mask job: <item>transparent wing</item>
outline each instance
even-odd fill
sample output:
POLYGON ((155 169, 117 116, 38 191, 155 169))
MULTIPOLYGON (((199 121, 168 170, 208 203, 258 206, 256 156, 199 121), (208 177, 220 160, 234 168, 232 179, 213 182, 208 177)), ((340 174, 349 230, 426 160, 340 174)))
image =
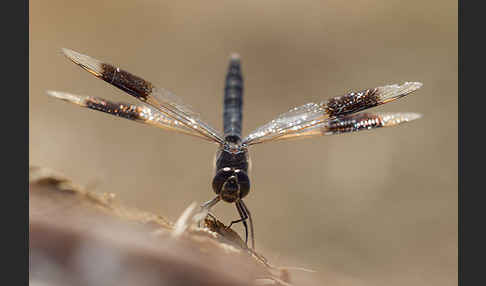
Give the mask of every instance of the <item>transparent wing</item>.
POLYGON ((168 117, 178 121, 188 128, 212 141, 223 144, 224 140, 222 135, 208 124, 201 120, 198 114, 192 110, 189 106, 184 104, 181 99, 169 91, 155 86, 151 83, 139 77, 118 68, 112 65, 68 49, 63 49, 63 53, 72 61, 97 77, 113 85, 139 100, 153 107, 168 117))
POLYGON ((242 142, 247 145, 251 145, 275 140, 282 136, 287 136, 326 122, 330 119, 345 115, 354 113, 396 100, 420 88, 423 84, 419 82, 406 82, 400 85, 396 84, 379 87, 372 89, 368 89, 357 92, 352 92, 317 103, 309 103, 292 109, 287 112, 280 115, 276 118, 268 123, 258 128, 245 138, 242 142))
POLYGON ((206 137, 182 124, 182 123, 167 116, 153 108, 148 106, 141 106, 124 103, 118 103, 95 97, 89 96, 79 96, 68 93, 55 91, 47 91, 48 95, 84 107, 113 115, 149 125, 190 135, 212 141, 206 137))
POLYGON ((354 114, 342 115, 328 120, 316 125, 291 134, 283 135, 273 140, 276 141, 305 138, 318 136, 339 134, 343 133, 347 133, 384 127, 391 127, 420 118, 422 115, 415 113, 360 113, 354 114))

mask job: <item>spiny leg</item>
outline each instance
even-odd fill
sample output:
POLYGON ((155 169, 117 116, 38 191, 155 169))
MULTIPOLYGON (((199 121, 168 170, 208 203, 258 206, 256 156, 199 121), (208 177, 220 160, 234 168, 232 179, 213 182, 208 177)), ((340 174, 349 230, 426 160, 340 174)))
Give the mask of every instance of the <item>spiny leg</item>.
POLYGON ((254 234, 254 230, 253 223, 250 211, 249 210, 245 204, 242 200, 239 201, 243 212, 245 213, 249 220, 250 226, 251 238, 252 244, 252 248, 254 251, 255 247, 254 234))

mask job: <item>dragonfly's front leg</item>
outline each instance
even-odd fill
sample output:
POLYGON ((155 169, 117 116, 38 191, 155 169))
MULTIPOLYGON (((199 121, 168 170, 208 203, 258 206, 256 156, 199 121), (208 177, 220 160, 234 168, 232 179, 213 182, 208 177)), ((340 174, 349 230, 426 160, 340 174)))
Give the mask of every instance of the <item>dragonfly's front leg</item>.
MULTIPOLYGON (((212 207, 221 200, 219 196, 216 196, 216 197, 202 204, 201 203, 200 209, 201 207, 201 212, 207 212, 207 214, 213 218, 215 218, 214 215, 213 215, 209 212, 212 207)), ((201 227, 201 221, 202 221, 201 219, 198 223, 198 226, 201 227)))

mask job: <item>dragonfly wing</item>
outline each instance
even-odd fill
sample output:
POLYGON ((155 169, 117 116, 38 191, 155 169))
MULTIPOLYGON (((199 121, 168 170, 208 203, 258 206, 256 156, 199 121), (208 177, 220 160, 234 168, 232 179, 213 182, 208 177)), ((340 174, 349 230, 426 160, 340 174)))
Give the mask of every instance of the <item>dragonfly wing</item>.
POLYGON ((255 130, 243 140, 243 144, 250 145, 276 140, 279 137, 302 132, 302 130, 307 129, 325 122, 330 119, 345 115, 354 113, 383 104, 396 100, 420 88, 423 84, 419 82, 406 82, 400 85, 396 84, 363 90, 358 92, 352 92, 317 103, 309 103, 292 109, 287 112, 280 115, 273 120, 255 130))
POLYGON ((328 118, 325 110, 315 103, 309 103, 292 109, 287 112, 280 115, 276 118, 264 125, 251 132, 243 141, 244 144, 251 145, 273 140, 283 135, 293 133, 319 123, 328 118))
POLYGON ((181 133, 190 135, 204 139, 209 140, 208 138, 193 130, 178 121, 171 118, 149 106, 142 105, 140 106, 127 103, 115 102, 96 97, 88 96, 80 96, 58 91, 47 91, 48 95, 87 108, 107 113, 116 116, 149 125, 168 130, 172 130, 181 133))
POLYGON ((275 139, 274 141, 280 141, 293 139, 297 139, 320 136, 356 132, 358 131, 367 130, 384 127, 391 127, 417 119, 422 118, 422 115, 417 113, 359 113, 357 114, 342 115, 328 120, 324 122, 298 132, 281 136, 275 139))
POLYGON ((112 65, 68 49, 63 49, 63 53, 72 61, 90 73, 124 91, 139 100, 153 107, 167 116, 175 120, 212 141, 222 144, 224 143, 223 135, 208 124, 201 120, 198 114, 192 110, 189 106, 183 103, 181 99, 166 89, 156 87, 150 82, 112 65))

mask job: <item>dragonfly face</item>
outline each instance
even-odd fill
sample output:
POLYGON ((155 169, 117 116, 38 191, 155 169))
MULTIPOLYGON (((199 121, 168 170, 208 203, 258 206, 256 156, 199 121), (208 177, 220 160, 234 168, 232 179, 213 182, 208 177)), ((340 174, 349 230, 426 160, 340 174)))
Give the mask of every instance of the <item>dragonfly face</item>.
POLYGON ((246 148, 236 144, 228 142, 218 151, 216 159, 216 173, 212 183, 213 189, 216 194, 220 196, 222 200, 231 203, 237 202, 246 196, 250 190, 250 181, 248 175, 248 152, 246 148))
POLYGON ((212 183, 213 189, 216 194, 220 196, 222 200, 229 203, 233 203, 244 198, 249 192, 250 188, 250 182, 249 178, 247 174, 244 170, 226 167, 217 171, 212 183))
POLYGON ((245 137, 242 136, 243 81, 239 56, 232 55, 227 73, 224 91, 223 132, 219 132, 201 119, 197 113, 183 103, 181 99, 169 91, 158 87, 140 77, 109 64, 71 50, 63 49, 64 54, 73 62, 97 77, 115 86, 140 101, 142 105, 136 105, 120 102, 113 102, 100 98, 89 96, 79 96, 63 92, 48 91, 49 95, 81 106, 145 124, 193 136, 220 145, 216 158, 216 172, 211 185, 217 196, 201 206, 208 210, 221 200, 230 203, 234 203, 241 219, 232 221, 229 227, 234 223, 242 222, 246 231, 246 240, 248 240, 248 219, 253 249, 254 245, 253 224, 251 214, 243 200, 250 191, 248 148, 256 144, 293 139, 354 132, 398 125, 418 118, 422 115, 414 113, 357 113, 367 109, 396 100, 420 88, 422 84, 418 82, 406 82, 402 84, 387 85, 355 92, 351 92, 316 103, 309 103, 293 108, 258 128, 245 137))

